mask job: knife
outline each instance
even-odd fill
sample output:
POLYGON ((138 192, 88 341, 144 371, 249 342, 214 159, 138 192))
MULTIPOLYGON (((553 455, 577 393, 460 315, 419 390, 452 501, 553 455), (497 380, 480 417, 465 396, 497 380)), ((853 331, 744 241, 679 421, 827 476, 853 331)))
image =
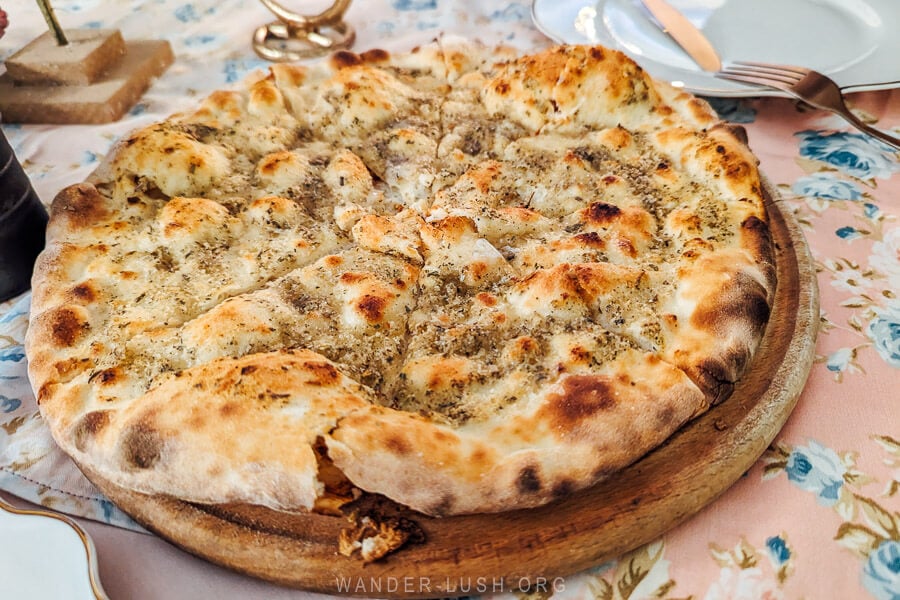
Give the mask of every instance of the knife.
POLYGON ((702 32, 698 29, 682 14, 665 0, 639 0, 658 26, 670 37, 704 70, 712 72, 719 71, 722 66, 721 61, 715 49, 702 32))

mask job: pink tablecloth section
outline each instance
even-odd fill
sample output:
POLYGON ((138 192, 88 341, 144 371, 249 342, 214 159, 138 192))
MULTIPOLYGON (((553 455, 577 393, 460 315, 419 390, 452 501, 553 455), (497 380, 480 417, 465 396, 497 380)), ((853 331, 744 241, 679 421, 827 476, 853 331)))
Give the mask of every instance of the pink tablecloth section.
MULTIPOLYGON (((745 124, 764 173, 783 190, 784 204, 801 221, 817 265, 822 305, 821 331, 810 379, 791 420, 759 462, 728 492, 690 521, 648 546, 550 587, 554 598, 636 599, 641 598, 747 599, 844 598, 900 599, 900 181, 898 153, 847 128, 841 120, 778 98, 753 101, 717 100, 714 104, 724 117, 745 124)), ((309 594, 285 590, 207 565, 145 534, 123 529, 131 524, 87 484, 51 448, 26 381, 22 341, 27 321, 28 296, 0 305, 0 489, 26 499, 117 526, 89 524, 98 543, 102 576, 114 598, 301 598, 309 594)), ((268 15, 252 0, 163 0, 111 4, 88 0, 58 0, 56 9, 67 26, 119 27, 127 37, 168 37, 179 59, 123 122, 101 128, 8 126, 4 129, 45 201, 63 186, 83 179, 117 136, 188 105, 191 100, 263 66, 247 45, 251 26, 264 22, 268 15)), ((435 0, 357 0, 348 16, 359 27, 358 49, 377 46, 399 51, 427 41, 441 32, 477 36, 488 42, 506 41, 528 50, 547 43, 533 27, 524 2, 447 2, 435 0)), ((882 128, 900 131, 900 91, 857 94, 850 101, 860 116, 882 128)), ((29 1, 3 2, 13 24, 0 45, 1 58, 40 32, 40 16, 29 1)))

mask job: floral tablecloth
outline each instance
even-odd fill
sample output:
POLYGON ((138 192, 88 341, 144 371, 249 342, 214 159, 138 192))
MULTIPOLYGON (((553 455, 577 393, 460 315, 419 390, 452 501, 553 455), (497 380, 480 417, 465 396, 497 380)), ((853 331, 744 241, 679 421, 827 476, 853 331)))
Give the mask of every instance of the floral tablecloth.
MULTIPOLYGON (((805 231, 818 270, 822 310, 816 361, 798 406, 784 430, 756 465, 718 501, 658 541, 551 587, 555 597, 613 599, 663 598, 748 599, 853 598, 900 599, 900 219, 900 154, 849 129, 840 120, 781 99, 711 101, 723 117, 745 125, 764 172, 777 184, 805 231)), ((109 3, 98 0, 55 0, 57 13, 65 27, 115 27, 128 39, 163 38, 171 41, 178 60, 121 122, 103 126, 2 126, 40 195, 48 203, 63 186, 83 180, 116 138, 130 130, 184 109, 211 90, 226 86, 267 65, 253 55, 248 42, 252 28, 271 19, 255 0, 147 0, 109 3)), ((27 327, 29 294, 0 305, 0 489, 61 511, 140 530, 134 523, 103 498, 55 447, 39 417, 27 377, 22 341, 27 327)), ((358 29, 357 49, 377 46, 401 52, 443 33, 473 36, 488 43, 506 42, 527 50, 550 43, 531 25, 529 5, 523 1, 356 0, 346 16, 358 29)), ((1 4, 10 16, 10 29, 0 43, 0 60, 44 30, 39 11, 30 0, 6 1, 1 4)), ((850 101, 861 117, 886 129, 900 130, 900 91, 857 94, 850 101)))

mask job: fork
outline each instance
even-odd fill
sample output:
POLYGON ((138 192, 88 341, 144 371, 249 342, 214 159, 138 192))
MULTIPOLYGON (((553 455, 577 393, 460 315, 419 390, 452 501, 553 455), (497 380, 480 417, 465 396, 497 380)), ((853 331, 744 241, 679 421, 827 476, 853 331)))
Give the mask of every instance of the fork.
POLYGON ((715 77, 733 81, 778 89, 816 108, 827 110, 839 115, 858 129, 900 151, 900 139, 868 125, 855 116, 845 105, 840 88, 833 80, 818 72, 802 67, 754 62, 735 61, 729 66, 715 73, 715 77))

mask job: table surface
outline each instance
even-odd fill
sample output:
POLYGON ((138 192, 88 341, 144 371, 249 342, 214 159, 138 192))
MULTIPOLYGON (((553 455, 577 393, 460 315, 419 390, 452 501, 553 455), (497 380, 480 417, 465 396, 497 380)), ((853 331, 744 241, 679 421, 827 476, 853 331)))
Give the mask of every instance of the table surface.
MULTIPOLYGON (((900 348, 900 164, 897 153, 847 128, 839 118, 800 107, 790 100, 713 100, 722 117, 745 125, 762 170, 782 190, 784 209, 794 213, 805 231, 818 272, 822 309, 816 360, 804 392, 788 424, 756 465, 715 503, 656 542, 556 586, 554 598, 748 598, 900 598, 900 348)), ((188 107, 210 91, 232 84, 265 64, 253 55, 249 45, 252 28, 271 19, 255 0, 147 0, 109 4, 96 0, 58 0, 54 4, 64 27, 118 27, 127 39, 168 38, 178 60, 121 122, 102 126, 3 126, 39 195, 47 202, 64 186, 83 180, 119 135, 188 107)), ((232 573, 193 557, 148 534, 126 529, 129 523, 111 507, 72 498, 68 505, 50 490, 27 485, 28 472, 11 457, 21 451, 22 431, 41 433, 27 381, 21 381, 25 361, 22 350, 28 296, 0 305, 0 488, 2 497, 22 506, 22 498, 93 518, 79 520, 97 543, 102 583, 112 598, 307 598, 315 595, 281 588, 232 573)), ((550 43, 532 26, 528 3, 430 0, 356 0, 346 17, 358 30, 357 50, 378 46, 401 52, 443 33, 474 36, 488 43, 506 42, 527 50, 550 43)), ((29 0, 3 1, 12 24, 0 43, 0 60, 44 30, 40 14, 29 0)), ((860 116, 884 129, 900 129, 900 90, 851 95, 850 103, 860 116)))

